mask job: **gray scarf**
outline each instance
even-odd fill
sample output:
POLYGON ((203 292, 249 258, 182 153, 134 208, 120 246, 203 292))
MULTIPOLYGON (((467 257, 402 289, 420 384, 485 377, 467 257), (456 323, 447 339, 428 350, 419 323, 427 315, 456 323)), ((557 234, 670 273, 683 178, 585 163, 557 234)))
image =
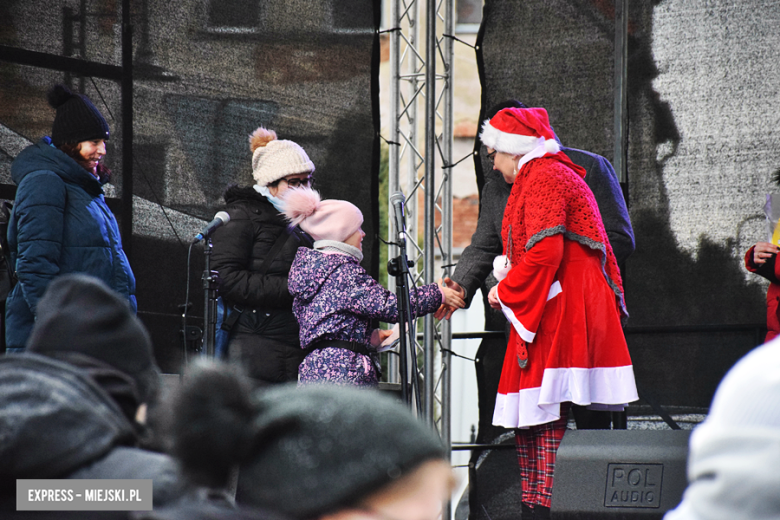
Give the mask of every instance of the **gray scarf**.
POLYGON ((315 250, 326 252, 333 252, 344 253, 356 258, 359 263, 363 260, 363 254, 361 250, 348 244, 342 242, 331 240, 318 240, 314 242, 313 246, 315 250))

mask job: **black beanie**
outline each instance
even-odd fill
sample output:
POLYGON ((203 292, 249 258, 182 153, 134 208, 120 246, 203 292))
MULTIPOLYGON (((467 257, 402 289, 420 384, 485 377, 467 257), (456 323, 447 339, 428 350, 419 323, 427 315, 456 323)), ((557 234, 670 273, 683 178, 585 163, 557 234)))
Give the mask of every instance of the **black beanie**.
POLYGON ((389 484, 407 475, 426 461, 445 458, 444 446, 436 433, 412 415, 408 409, 375 390, 327 385, 311 385, 298 388, 290 385, 281 388, 256 390, 254 398, 257 414, 252 424, 254 450, 244 455, 240 469, 236 499, 240 504, 270 510, 296 520, 315 518, 352 505, 389 484))
POLYGON ((89 356, 105 363, 128 375, 134 380, 141 402, 149 402, 156 392, 159 381, 159 370, 154 360, 152 342, 146 329, 132 311, 128 301, 113 291, 99 279, 85 274, 67 274, 54 279, 37 305, 37 317, 26 348, 30 352, 54 356, 65 353, 77 353, 89 356))
POLYGON ((99 111, 86 96, 72 93, 66 86, 57 83, 48 93, 47 98, 50 106, 56 110, 56 114, 51 133, 52 144, 57 147, 67 143, 76 143, 89 140, 99 139, 108 140, 110 135, 109 127, 105 119, 99 111))

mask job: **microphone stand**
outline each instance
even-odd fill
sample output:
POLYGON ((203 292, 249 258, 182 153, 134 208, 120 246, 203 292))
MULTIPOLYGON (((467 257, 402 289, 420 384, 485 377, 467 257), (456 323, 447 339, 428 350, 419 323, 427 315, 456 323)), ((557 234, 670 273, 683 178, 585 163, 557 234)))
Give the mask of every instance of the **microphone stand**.
POLYGON ((414 343, 414 330, 409 286, 408 284, 410 263, 407 256, 405 239, 403 237, 404 230, 398 230, 399 236, 398 244, 400 251, 399 256, 388 261, 388 274, 395 277, 399 324, 399 346, 401 394, 403 402, 411 405, 411 396, 409 392, 409 359, 411 359, 412 369, 412 375, 411 386, 414 392, 418 413, 421 413, 421 405, 417 380, 417 361, 414 343))
POLYGON ((210 258, 212 251, 212 243, 210 238, 205 238, 204 243, 205 266, 202 278, 203 288, 205 292, 203 342, 204 348, 202 353, 212 359, 215 355, 215 342, 217 315, 217 296, 218 272, 210 270, 210 258))

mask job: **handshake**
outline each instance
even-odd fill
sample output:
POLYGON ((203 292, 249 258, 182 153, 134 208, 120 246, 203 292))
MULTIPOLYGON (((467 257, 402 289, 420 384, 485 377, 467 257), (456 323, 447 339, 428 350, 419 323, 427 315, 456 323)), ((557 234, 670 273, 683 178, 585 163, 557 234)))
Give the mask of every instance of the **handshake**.
POLYGON ((465 302, 466 292, 459 284, 447 276, 442 280, 441 278, 438 282, 443 295, 443 300, 441 305, 434 314, 435 318, 440 320, 445 319, 449 320, 452 314, 458 309, 465 308, 465 302))

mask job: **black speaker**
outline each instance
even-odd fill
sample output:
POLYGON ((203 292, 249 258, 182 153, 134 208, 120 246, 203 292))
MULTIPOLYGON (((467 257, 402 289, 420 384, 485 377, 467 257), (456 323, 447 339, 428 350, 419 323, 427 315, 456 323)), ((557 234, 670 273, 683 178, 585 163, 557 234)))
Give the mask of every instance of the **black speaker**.
POLYGON ((518 464, 513 433, 508 433, 495 440, 496 448, 477 452, 470 463, 469 486, 468 492, 469 520, 517 520, 520 516, 522 492, 520 471, 518 464))
POLYGON ((666 512, 678 505, 687 484, 686 467, 690 430, 573 430, 566 432, 559 448, 555 465, 551 508, 552 518, 557 520, 626 519, 661 519, 666 512))

